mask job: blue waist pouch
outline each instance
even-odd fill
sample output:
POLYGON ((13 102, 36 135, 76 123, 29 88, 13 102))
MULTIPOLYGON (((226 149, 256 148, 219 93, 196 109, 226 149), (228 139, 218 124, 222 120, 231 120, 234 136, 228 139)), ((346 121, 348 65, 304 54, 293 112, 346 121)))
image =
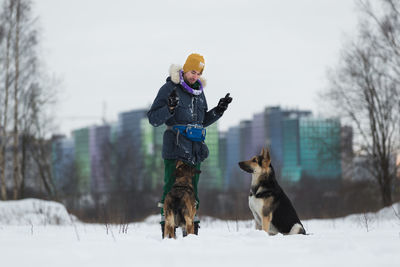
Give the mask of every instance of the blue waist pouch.
POLYGON ((176 125, 172 126, 172 129, 178 132, 188 138, 189 140, 199 142, 204 141, 206 136, 206 129, 203 127, 199 125, 192 125, 188 124, 190 125, 176 125))

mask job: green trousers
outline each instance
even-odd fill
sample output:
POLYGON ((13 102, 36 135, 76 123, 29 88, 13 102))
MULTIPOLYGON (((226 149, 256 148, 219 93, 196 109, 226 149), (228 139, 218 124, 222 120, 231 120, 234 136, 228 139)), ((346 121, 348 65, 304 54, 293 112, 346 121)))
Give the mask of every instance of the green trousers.
MULTIPOLYGON (((171 160, 165 159, 164 162, 165 167, 164 178, 164 182, 163 193, 161 201, 161 203, 164 203, 165 198, 168 193, 171 189, 175 181, 174 170, 175 172, 176 166, 176 160, 171 160)), ((194 178, 192 180, 195 196, 196 202, 197 200, 197 204, 196 208, 198 209, 200 201, 199 202, 198 193, 198 188, 197 188, 199 180, 199 175, 201 174, 195 174, 194 178)), ((195 165, 195 169, 200 170, 200 163, 199 163, 195 165)), ((163 214, 163 209, 161 209, 161 213, 163 214)))

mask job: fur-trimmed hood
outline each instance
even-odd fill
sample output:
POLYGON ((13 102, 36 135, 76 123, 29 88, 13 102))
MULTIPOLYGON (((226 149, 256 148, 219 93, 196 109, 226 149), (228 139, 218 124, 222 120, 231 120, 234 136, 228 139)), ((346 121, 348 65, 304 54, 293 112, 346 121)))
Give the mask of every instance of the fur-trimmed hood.
MULTIPOLYGON (((178 84, 180 83, 180 77, 179 72, 182 68, 182 65, 172 64, 169 69, 169 74, 173 83, 178 84)), ((207 87, 206 86, 206 79, 202 77, 199 78, 202 84, 203 88, 207 87)))

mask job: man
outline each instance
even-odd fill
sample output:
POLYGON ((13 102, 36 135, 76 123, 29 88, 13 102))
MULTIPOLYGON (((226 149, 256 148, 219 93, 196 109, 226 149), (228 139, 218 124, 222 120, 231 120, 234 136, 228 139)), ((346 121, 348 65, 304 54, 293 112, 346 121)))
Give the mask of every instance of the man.
MULTIPOLYGON (((161 87, 147 115, 150 123, 156 127, 166 123, 167 129, 164 133, 162 155, 165 166, 163 194, 160 205, 162 209, 165 197, 172 187, 175 179, 174 174, 176 163, 178 159, 193 165, 200 171, 200 163, 208 157, 209 151, 204 141, 205 137, 205 128, 218 120, 224 113, 232 99, 228 94, 223 98, 221 98, 217 106, 209 111, 203 90, 206 85, 206 82, 202 75, 205 66, 205 62, 203 56, 196 54, 190 54, 183 67, 176 65, 170 66, 169 75, 165 84, 161 87)), ((199 174, 196 174, 193 180, 193 184, 197 203, 196 207, 198 210, 199 202, 197 186, 199 179, 199 174)), ((161 229, 164 229, 165 218, 161 208, 161 229)), ((199 221, 196 215, 195 220, 195 234, 197 234, 199 221)))

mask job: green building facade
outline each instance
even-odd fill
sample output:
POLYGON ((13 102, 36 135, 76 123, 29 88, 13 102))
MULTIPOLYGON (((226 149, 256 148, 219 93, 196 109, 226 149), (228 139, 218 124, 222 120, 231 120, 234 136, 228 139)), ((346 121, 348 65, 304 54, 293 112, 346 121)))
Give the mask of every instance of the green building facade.
POLYGON ((339 119, 320 119, 302 118, 300 121, 300 141, 301 153, 300 155, 303 169, 302 174, 306 176, 321 179, 341 178, 341 156, 340 152, 341 140, 341 125, 339 119))
POLYGON ((298 182, 301 178, 302 171, 301 167, 300 148, 299 119, 285 119, 283 122, 283 161, 282 178, 291 182, 298 182))
POLYGON ((162 157, 162 150, 163 134, 166 129, 166 125, 162 125, 158 127, 154 127, 150 125, 147 118, 143 118, 141 121, 142 143, 142 150, 144 161, 144 169, 145 167, 144 176, 145 186, 147 189, 154 190, 163 186, 164 167, 164 163, 162 157))
POLYGON ((84 128, 78 129, 72 132, 72 136, 74 141, 75 153, 75 165, 77 173, 78 181, 78 189, 77 187, 79 193, 90 193, 90 189, 91 181, 90 182, 91 174, 90 152, 89 149, 89 128, 88 127, 84 128))
POLYGON ((201 172, 200 176, 199 188, 222 190, 224 185, 223 180, 222 171, 220 166, 219 145, 219 139, 218 124, 217 122, 205 128, 207 132, 205 142, 209 150, 209 155, 207 159, 202 163, 201 168, 202 174, 201 172))
POLYGON ((324 119, 305 117, 300 118, 289 118, 284 120, 284 130, 283 134, 284 140, 284 164, 282 176, 285 181, 292 182, 297 182, 303 177, 319 179, 340 179, 342 171, 341 168, 341 155, 340 151, 341 141, 341 125, 339 119, 324 119))

